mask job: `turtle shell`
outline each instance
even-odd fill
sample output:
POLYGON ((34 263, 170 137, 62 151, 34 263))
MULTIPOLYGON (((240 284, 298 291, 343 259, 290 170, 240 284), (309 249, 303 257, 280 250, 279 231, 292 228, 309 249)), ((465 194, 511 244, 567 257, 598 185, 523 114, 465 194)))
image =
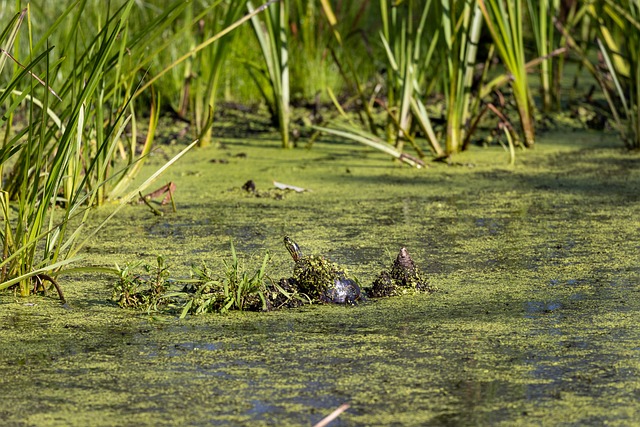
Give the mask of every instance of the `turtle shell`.
POLYGON ((354 280, 345 278, 345 277, 336 279, 332 287, 328 288, 321 297, 321 300, 332 303, 343 304, 355 304, 361 297, 361 290, 358 284, 354 280))

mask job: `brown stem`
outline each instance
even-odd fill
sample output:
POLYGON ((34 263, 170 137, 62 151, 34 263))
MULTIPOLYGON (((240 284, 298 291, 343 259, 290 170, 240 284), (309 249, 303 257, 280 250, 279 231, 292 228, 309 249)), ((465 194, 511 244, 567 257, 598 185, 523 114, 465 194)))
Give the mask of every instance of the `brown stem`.
POLYGON ((48 281, 53 284, 56 289, 60 299, 61 303, 65 305, 66 301, 61 288, 55 279, 48 275, 43 273, 41 273, 34 276, 34 279, 38 280, 41 285, 45 280, 48 281))

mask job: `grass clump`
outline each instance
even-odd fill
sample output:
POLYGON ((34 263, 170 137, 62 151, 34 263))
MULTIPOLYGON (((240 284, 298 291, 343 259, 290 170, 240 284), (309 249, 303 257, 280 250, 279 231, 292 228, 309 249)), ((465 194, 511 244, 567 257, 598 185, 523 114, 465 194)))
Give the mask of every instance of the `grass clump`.
POLYGON ((185 301, 182 306, 181 319, 189 313, 198 314, 213 312, 224 313, 230 310, 267 310, 265 278, 267 264, 269 260, 269 253, 265 254, 261 265, 252 275, 241 266, 233 244, 231 244, 231 258, 230 262, 224 261, 225 269, 223 277, 216 277, 207 267, 204 263, 199 267, 193 266, 191 271, 192 279, 184 288, 180 295, 185 301))
POLYGON ((117 281, 113 284, 112 293, 112 300, 117 302, 120 307, 126 308, 143 309, 149 312, 156 311, 169 300, 164 296, 166 292, 169 280, 169 269, 162 256, 157 256, 157 265, 153 266, 139 262, 125 264, 123 268, 116 266, 119 277, 117 281), (145 272, 141 274, 135 272, 141 268, 145 272))
POLYGON ((122 268, 117 268, 119 278, 112 284, 112 300, 117 302, 120 307, 150 312, 154 311, 179 312, 180 319, 190 314, 196 315, 208 313, 225 313, 232 310, 268 311, 285 305, 296 296, 295 292, 282 285, 271 282, 267 284, 267 267, 270 255, 266 253, 259 268, 252 272, 245 270, 238 257, 233 244, 231 244, 231 259, 223 262, 225 268, 222 275, 216 275, 205 263, 191 267, 190 278, 178 279, 172 277, 163 257, 157 257, 157 265, 153 266, 139 262, 129 263, 122 268))

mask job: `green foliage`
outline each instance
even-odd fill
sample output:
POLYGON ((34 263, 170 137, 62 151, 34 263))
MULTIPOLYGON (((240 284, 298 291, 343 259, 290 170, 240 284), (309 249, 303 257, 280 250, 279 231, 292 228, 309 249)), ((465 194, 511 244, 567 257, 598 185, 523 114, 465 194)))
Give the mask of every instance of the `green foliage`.
POLYGON ((561 37, 559 37, 554 24, 554 20, 560 19, 560 13, 561 9, 560 0, 543 1, 531 0, 526 1, 530 24, 535 42, 537 54, 541 58, 539 74, 540 80, 540 91, 542 102, 542 110, 548 112, 559 108, 560 98, 559 99, 560 84, 560 80, 563 57, 556 58, 552 53, 561 49, 561 37))
MULTIPOLYGON (((97 37, 91 51, 85 55, 86 61, 82 84, 74 88, 67 86, 60 91, 62 97, 73 98, 73 102, 52 105, 50 94, 60 99, 50 86, 50 76, 55 74, 55 70, 49 60, 50 47, 28 64, 23 71, 14 74, 0 95, 0 105, 6 106, 8 122, 3 143, 2 167, 13 156, 9 179, 3 182, 3 218, 6 226, 1 234, 5 257, 0 264, 2 268, 1 288, 22 277, 20 281, 21 295, 28 295, 29 287, 26 279, 45 266, 60 266, 58 259, 63 251, 62 260, 69 258, 76 232, 65 242, 66 228, 70 219, 83 213, 86 220, 87 207, 97 196, 105 181, 95 181, 89 186, 91 173, 99 169, 108 144, 95 146, 95 153, 90 162, 82 164, 83 133, 92 103, 100 98, 100 88, 110 54, 132 3, 123 6, 107 23, 97 37), (14 114, 23 103, 27 101, 26 120, 17 120, 14 114), (45 78, 40 80, 33 71, 37 65, 43 65, 45 78), (57 115, 50 109, 50 105, 62 111, 57 115), (36 249, 43 240, 44 244, 40 254, 36 249), (24 128, 10 132, 14 124, 24 128), (57 204, 63 206, 61 212, 56 208, 57 204), (16 209, 9 209, 10 204, 16 205, 16 209)), ((22 19, 29 12, 26 8, 20 15, 17 26, 10 30, 8 34, 15 34, 22 19)), ((16 53, 12 58, 17 65, 20 54, 16 53)), ((29 46, 35 45, 31 39, 29 46)))
POLYGON ((438 49, 441 63, 446 64, 444 68, 442 85, 445 97, 447 122, 445 144, 447 156, 461 151, 467 147, 474 129, 469 123, 478 115, 478 102, 472 101, 471 91, 482 24, 482 17, 477 1, 461 0, 459 1, 443 1, 441 9, 441 23, 440 45, 438 49))
MULTIPOLYGON (((47 30, 32 31, 29 7, 17 13, 0 34, 0 101, 5 117, 0 156, 0 209, 3 226, 0 232, 2 255, 0 262, 0 290, 19 284, 21 295, 30 294, 30 278, 43 274, 53 276, 73 262, 84 245, 124 206, 155 180, 158 176, 192 147, 194 142, 168 162, 136 189, 125 194, 151 150, 160 111, 160 97, 149 84, 139 86, 139 80, 149 66, 149 50, 162 51, 168 45, 157 43, 157 37, 166 31, 183 10, 185 2, 174 1, 141 25, 131 21, 138 17, 135 0, 126 1, 115 7, 98 8, 91 0, 70 1, 47 30), (104 221, 86 234, 85 225, 93 207, 118 197, 121 203, 104 221), (140 104, 150 112, 143 145, 137 143, 138 122, 136 118, 140 104), (29 30, 24 38, 20 37, 25 21, 29 30), (57 42, 57 49, 47 46, 49 38, 57 42), (14 65, 11 73, 3 72, 9 62, 14 65), (52 54, 59 55, 59 60, 51 61, 52 54), (73 219, 74 229, 68 229, 73 219)), ((231 28, 227 27, 194 49, 202 49, 231 28)))
POLYGON ((185 317, 187 313, 199 314, 211 312, 225 313, 230 310, 268 310, 265 295, 266 290, 265 283, 266 268, 269 260, 269 253, 264 254, 262 265, 252 274, 243 269, 239 262, 233 243, 231 243, 231 258, 229 262, 224 261, 225 269, 224 276, 220 278, 214 276, 204 263, 201 267, 192 266, 192 282, 185 287, 186 293, 182 294, 186 301, 183 306, 181 317, 185 317))
MULTIPOLYGON (((623 32, 634 28, 636 3, 605 0, 578 2, 570 9, 558 0, 541 2, 492 0, 421 1, 380 1, 376 8, 369 2, 338 2, 302 0, 252 2, 247 5, 253 12, 241 17, 247 3, 221 0, 212 3, 150 0, 146 2, 115 1, 106 8, 96 0, 76 0, 61 6, 61 2, 45 2, 31 12, 43 25, 33 25, 30 38, 15 38, 23 51, 42 52, 48 39, 56 55, 67 59, 53 62, 50 72, 51 99, 58 95, 66 102, 82 90, 100 52, 105 53, 104 72, 95 89, 95 101, 84 106, 82 141, 88 146, 79 161, 71 160, 64 188, 65 198, 79 184, 78 173, 94 155, 101 157, 83 185, 97 190, 92 200, 98 203, 123 193, 149 152, 160 106, 167 106, 192 124, 193 135, 205 146, 211 141, 217 99, 252 102, 261 97, 269 108, 285 147, 289 147, 290 98, 303 97, 305 101, 331 100, 342 109, 355 106, 362 122, 327 126, 373 147, 379 148, 399 159, 403 154, 409 144, 421 160, 427 147, 436 159, 466 149, 483 113, 482 104, 494 88, 510 82, 526 146, 533 144, 535 134, 532 97, 529 91, 527 73, 539 67, 541 110, 556 109, 568 37, 555 31, 558 23, 578 39, 576 44, 588 54, 589 41, 595 29, 614 68, 615 79, 605 83, 618 98, 629 82, 625 71, 633 60, 622 51, 633 46, 623 32), (474 76, 481 25, 487 28, 504 69, 485 70, 474 76), (100 50, 122 19, 123 24, 109 52, 100 50), (141 156, 135 141, 142 128, 149 128, 141 156), (250 19, 252 23, 237 40, 231 31, 250 19), (147 110, 154 112, 144 127, 138 121, 147 110), (443 128, 432 116, 443 113, 443 128), (524 59, 532 53, 537 58, 527 64, 524 59), (384 110, 382 121, 375 111, 379 106, 384 110), (595 26, 583 25, 588 19, 599 22, 595 26), (148 89, 161 86, 162 92, 148 89)), ((613 104, 625 134, 633 135, 632 108, 613 104)), ((49 119, 64 127, 67 114, 57 107, 48 111, 49 119)), ((34 68, 41 77, 45 75, 42 58, 34 68)), ((41 96, 32 101, 42 104, 41 96)))
MULTIPOLYGON (((372 101, 368 96, 365 90, 365 84, 356 64, 355 57, 359 56, 354 49, 349 47, 347 40, 343 35, 344 30, 350 31, 353 27, 347 24, 344 29, 340 28, 341 23, 343 26, 345 20, 348 24, 350 19, 343 19, 339 21, 335 12, 331 4, 328 0, 320 0, 324 15, 335 41, 336 45, 344 54, 340 56, 334 52, 339 49, 332 49, 334 58, 336 61, 341 74, 345 80, 355 91, 360 103, 365 116, 362 122, 366 122, 370 134, 377 136, 377 127, 375 122, 372 101)), ((327 88, 329 95, 338 108, 338 110, 342 110, 331 88, 327 88)))
POLYGON ((527 74, 523 32, 523 20, 522 5, 521 1, 499 0, 477 0, 494 43, 504 66, 510 75, 514 98, 518 109, 519 117, 524 136, 524 146, 529 147, 533 146, 535 139, 535 133, 534 120, 527 74))
MULTIPOLYGON (((290 31, 288 35, 289 55, 291 59, 290 70, 290 87, 291 99, 300 101, 319 100, 326 100, 326 88, 331 88, 334 92, 340 92, 343 88, 340 72, 332 58, 328 47, 332 37, 321 15, 320 7, 316 1, 304 0, 291 0, 290 5, 291 10, 289 15, 290 31)), ((349 7, 345 3, 343 7, 349 7)))
POLYGON ((589 6, 589 11, 597 26, 598 42, 599 50, 602 55, 606 69, 610 74, 610 80, 599 74, 598 79, 604 91, 612 93, 619 102, 611 102, 610 106, 616 120, 616 126, 620 132, 628 148, 636 149, 640 148, 640 4, 634 0, 616 1, 605 0, 604 2, 589 6))
POLYGON ((377 102, 382 104, 387 114, 386 125, 387 141, 392 142, 393 148, 384 144, 375 136, 375 132, 365 135, 351 124, 347 129, 343 124, 340 129, 321 129, 326 132, 346 137, 374 147, 415 166, 422 166, 422 161, 414 161, 403 152, 404 141, 408 141, 420 159, 425 157, 417 138, 418 131, 422 133, 435 157, 443 157, 460 151, 466 147, 475 128, 470 126, 471 119, 479 115, 479 99, 471 97, 471 90, 482 21, 480 10, 475 1, 461 0, 453 2, 408 2, 390 4, 386 1, 380 1, 381 41, 384 48, 387 74, 386 102, 376 97, 377 102), (445 131, 445 148, 443 149, 426 107, 425 98, 434 94, 435 89, 441 89, 444 96, 447 124, 445 131))
MULTIPOLYGON (((279 1, 269 5, 265 13, 261 15, 262 19, 256 14, 250 20, 261 51, 265 67, 264 69, 255 65, 251 65, 255 71, 252 75, 256 84, 267 103, 273 119, 277 119, 283 148, 291 148, 289 131, 290 111, 289 55, 288 38, 288 23, 289 9, 287 1, 279 1), (259 75, 265 76, 271 90, 270 94, 262 88, 262 80, 259 75)), ((247 5, 250 12, 256 11, 252 3, 248 0, 247 5)))
POLYGON ((241 267, 232 241, 231 244, 231 262, 224 262, 226 268, 225 273, 225 280, 223 281, 225 298, 228 301, 224 308, 235 308, 242 311, 244 308, 257 305, 259 300, 262 304, 262 308, 266 310, 266 303, 264 295, 264 282, 266 271, 266 267, 270 257, 268 253, 265 254, 261 266, 251 275, 241 267))
POLYGON ((119 277, 112 287, 112 299, 117 302, 120 307, 125 308, 142 309, 148 312, 154 311, 158 311, 160 307, 167 303, 168 299, 164 295, 167 290, 167 280, 170 274, 168 267, 165 262, 163 257, 157 256, 157 265, 153 266, 139 262, 126 264, 123 268, 116 266, 116 270, 119 277), (135 271, 141 267, 143 270, 144 274, 140 274, 135 271))
POLYGON ((426 136, 431 149, 436 156, 441 156, 443 151, 438 141, 423 103, 422 98, 427 94, 432 80, 426 78, 434 70, 431 61, 438 38, 435 26, 426 26, 430 14, 434 12, 431 0, 422 5, 422 10, 416 9, 421 14, 416 29, 414 25, 413 13, 415 8, 413 1, 408 1, 403 6, 387 4, 387 1, 380 1, 382 24, 380 37, 386 52, 387 70, 387 101, 385 108, 388 113, 387 120, 387 139, 393 141, 396 148, 402 152, 405 139, 412 145, 419 157, 425 157, 412 132, 412 122, 415 121, 426 136))
POLYGON ((112 286, 112 299, 122 307, 149 311, 157 311, 161 308, 171 309, 178 306, 181 319, 190 313, 196 315, 206 313, 224 313, 231 310, 265 310, 278 308, 267 302, 267 298, 284 303, 294 296, 279 286, 267 286, 265 282, 267 265, 270 258, 267 252, 264 257, 261 266, 251 274, 243 268, 238 258, 233 243, 231 243, 231 261, 224 261, 225 270, 222 276, 215 275, 205 264, 191 267, 191 279, 175 279, 170 277, 169 270, 163 258, 159 256, 155 268, 140 262, 126 264, 123 268, 117 267, 118 279, 112 286), (277 295, 282 290, 282 296, 277 295))

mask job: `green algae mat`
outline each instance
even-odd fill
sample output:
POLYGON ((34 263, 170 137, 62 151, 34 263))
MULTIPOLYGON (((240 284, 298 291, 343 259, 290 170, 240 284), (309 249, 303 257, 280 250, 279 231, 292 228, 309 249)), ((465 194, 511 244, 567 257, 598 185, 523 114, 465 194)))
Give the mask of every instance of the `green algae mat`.
MULTIPOLYGON (((70 305, 64 308, 53 297, 15 298, 10 292, 0 295, 1 425, 11 426, 312 425, 344 403, 351 405, 331 426, 505 425, 632 425, 640 419, 640 155, 621 150, 614 136, 583 132, 541 135, 536 149, 518 153, 515 166, 508 167, 508 154, 499 148, 475 149, 454 159, 452 166, 438 163, 420 171, 399 166, 377 153, 350 144, 319 143, 312 149, 281 150, 272 140, 229 140, 216 147, 194 150, 162 179, 176 183, 176 213, 168 206, 157 206, 165 215, 156 217, 144 204, 128 206, 85 251, 84 265, 109 266, 142 259, 153 265, 156 255, 163 255, 174 276, 188 275, 190 265, 202 262, 215 269, 228 257, 231 238, 247 269, 258 266, 266 250, 272 255, 267 274, 275 280, 290 274, 293 264, 281 238, 290 235, 309 253, 322 254, 347 267, 365 288, 404 246, 438 291, 433 294, 367 300, 356 305, 314 305, 272 312, 178 317, 125 311, 110 300, 113 276, 94 274, 58 277, 70 305), (273 180, 309 190, 302 193, 272 190, 273 180), (249 179, 255 183, 256 194, 241 189, 249 179)), ((109 215, 109 206, 96 212, 97 217, 109 215)))

